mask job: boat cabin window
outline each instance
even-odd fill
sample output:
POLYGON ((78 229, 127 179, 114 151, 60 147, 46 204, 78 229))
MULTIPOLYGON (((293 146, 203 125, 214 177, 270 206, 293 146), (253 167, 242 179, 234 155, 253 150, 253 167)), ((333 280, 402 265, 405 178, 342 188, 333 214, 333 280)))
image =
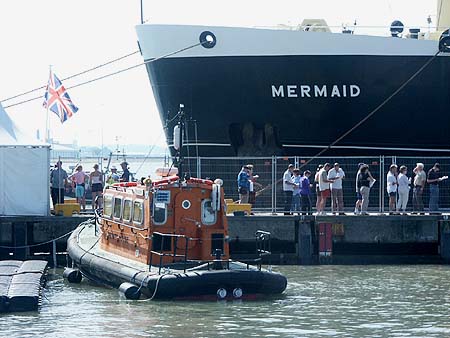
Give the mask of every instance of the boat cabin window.
POLYGON ((143 201, 137 200, 133 202, 133 221, 135 224, 139 224, 139 225, 143 223, 143 214, 144 216, 143 207, 143 201))
POLYGON ((155 192, 153 200, 153 208, 152 213, 153 223, 157 225, 161 225, 166 223, 167 219, 167 207, 170 202, 170 191, 168 190, 159 190, 155 192))
POLYGON ((153 211, 153 220, 154 224, 161 225, 166 223, 167 217, 167 205, 164 203, 159 203, 155 202, 154 204, 153 211))
POLYGON ((104 216, 110 218, 112 214, 113 204, 113 199, 112 195, 104 195, 103 199, 104 201, 103 217, 104 216))
POLYGON ((125 199, 124 201, 122 217, 123 221, 131 222, 132 210, 131 208, 132 206, 132 201, 129 199, 125 199))
POLYGON ((211 201, 210 199, 206 199, 202 201, 201 206, 201 215, 202 223, 206 225, 211 225, 216 223, 216 215, 217 217, 216 211, 213 210, 211 201))
POLYGON ((120 219, 121 217, 122 198, 116 197, 114 199, 114 206, 113 215, 115 219, 120 219))

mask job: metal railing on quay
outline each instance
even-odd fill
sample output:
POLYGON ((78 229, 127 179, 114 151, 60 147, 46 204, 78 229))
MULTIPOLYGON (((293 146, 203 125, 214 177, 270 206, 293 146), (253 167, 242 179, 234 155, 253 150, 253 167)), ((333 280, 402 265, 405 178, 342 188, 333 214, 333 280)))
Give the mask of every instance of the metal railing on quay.
MULTIPOLYGON (((235 200, 239 199, 237 184, 237 176, 243 165, 250 164, 254 165, 253 174, 260 177, 256 179, 255 190, 257 195, 253 210, 257 212, 282 212, 284 207, 284 197, 282 189, 282 177, 290 163, 299 168, 302 174, 305 170, 310 170, 312 174, 309 180, 313 183, 316 170, 320 164, 330 163, 332 165, 337 162, 346 174, 343 183, 343 190, 345 211, 350 213, 354 210, 356 199, 356 177, 359 163, 369 164, 369 170, 376 181, 370 190, 369 201, 369 212, 387 212, 389 208, 389 200, 386 188, 386 177, 390 164, 404 165, 408 167, 408 177, 410 177, 417 163, 424 163, 426 172, 431 169, 436 162, 440 163, 442 175, 450 175, 450 157, 410 157, 388 156, 354 157, 322 157, 316 158, 309 162, 309 157, 273 157, 192 157, 184 160, 192 176, 212 179, 221 178, 224 182, 224 189, 225 197, 235 200)), ((442 210, 450 209, 450 188, 448 180, 441 182, 439 205, 442 210)), ((427 212, 429 200, 429 185, 427 184, 422 198, 427 212)), ((407 211, 412 212, 412 205, 413 189, 411 188, 409 196, 407 211)), ((314 188, 312 188, 311 203, 314 209, 317 196, 314 188)), ((330 203, 328 200, 326 210, 331 212, 330 203)))

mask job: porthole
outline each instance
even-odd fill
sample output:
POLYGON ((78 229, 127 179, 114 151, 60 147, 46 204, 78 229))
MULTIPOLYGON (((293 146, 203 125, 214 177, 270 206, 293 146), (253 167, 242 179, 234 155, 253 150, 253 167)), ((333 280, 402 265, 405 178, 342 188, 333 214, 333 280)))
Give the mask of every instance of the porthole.
POLYGON ((205 31, 201 33, 199 38, 200 42, 203 47, 208 49, 212 48, 216 45, 217 41, 216 37, 212 32, 208 31, 205 31))
POLYGON ((184 200, 182 203, 182 205, 183 209, 187 210, 188 209, 191 207, 191 202, 188 200, 184 200))

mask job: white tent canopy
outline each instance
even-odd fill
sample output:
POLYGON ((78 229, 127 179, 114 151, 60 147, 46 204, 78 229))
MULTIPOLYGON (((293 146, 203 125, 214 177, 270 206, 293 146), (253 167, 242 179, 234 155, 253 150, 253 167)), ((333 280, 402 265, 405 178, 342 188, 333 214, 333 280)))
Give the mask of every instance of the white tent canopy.
POLYGON ((0 102, 0 215, 40 215, 45 216, 49 214, 50 205, 49 198, 49 178, 50 156, 50 146, 31 137, 19 130, 3 108, 0 102))

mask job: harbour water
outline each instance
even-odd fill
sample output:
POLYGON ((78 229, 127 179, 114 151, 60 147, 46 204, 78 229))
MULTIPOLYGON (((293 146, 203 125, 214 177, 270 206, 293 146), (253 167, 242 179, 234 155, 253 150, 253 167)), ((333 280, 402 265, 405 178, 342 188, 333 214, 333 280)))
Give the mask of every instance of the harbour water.
POLYGON ((233 337, 444 337, 450 336, 450 296, 449 291, 450 270, 449 266, 415 265, 411 266, 292 266, 273 267, 288 277, 288 287, 283 297, 261 301, 179 302, 128 301, 121 298, 116 290, 93 285, 85 281, 79 285, 68 284, 62 279, 61 270, 52 273, 46 289, 42 307, 38 313, 13 314, 4 315, 0 321, 1 336, 14 337, 212 337, 224 336, 233 337))

